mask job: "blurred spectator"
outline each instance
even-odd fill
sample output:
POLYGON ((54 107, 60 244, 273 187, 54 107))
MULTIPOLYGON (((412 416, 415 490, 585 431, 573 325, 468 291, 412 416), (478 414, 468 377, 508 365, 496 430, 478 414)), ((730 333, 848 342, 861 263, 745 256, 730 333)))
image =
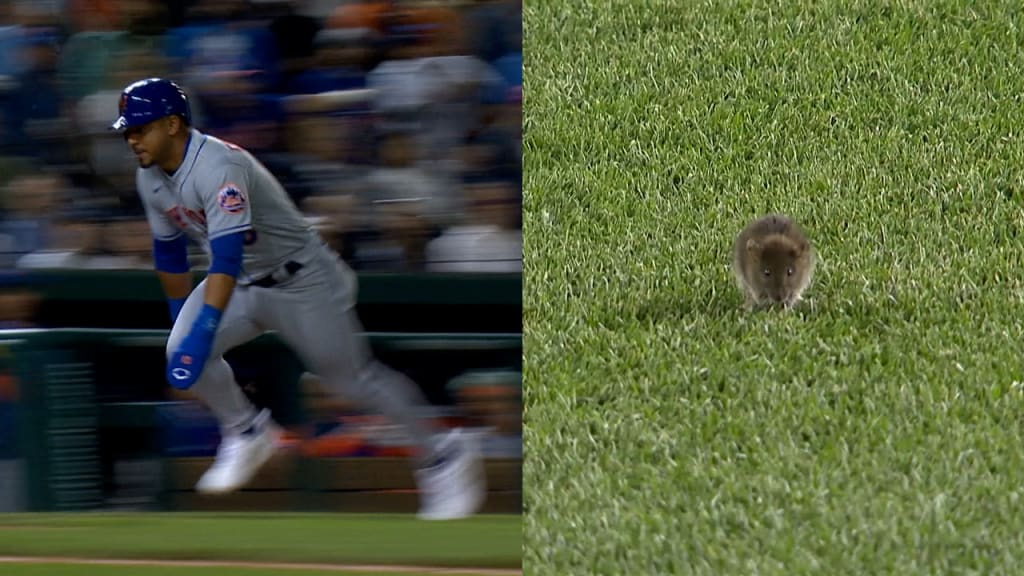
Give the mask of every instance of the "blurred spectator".
POLYGON ((42 269, 65 268, 90 269, 134 269, 151 267, 148 225, 145 220, 123 220, 100 217, 86 217, 68 213, 54 218, 51 244, 45 248, 25 254, 16 262, 19 269, 42 269))
MULTIPOLYGON (((123 78, 126 65, 125 58, 142 52, 155 56, 160 53, 166 28, 166 8, 156 0, 68 0, 69 20, 71 34, 61 48, 57 72, 63 98, 72 104, 89 95, 108 88, 114 78, 123 78)), ((145 70, 144 76, 154 76, 166 73, 166 66, 162 61, 159 66, 145 70)))
POLYGON ((416 138, 419 132, 409 127, 397 126, 393 127, 381 126, 381 140, 378 145, 379 165, 367 177, 367 196, 371 202, 387 202, 415 200, 420 202, 421 215, 431 226, 439 228, 450 224, 462 209, 461 200, 458 196, 459 190, 445 187, 422 162, 421 144, 416 138))
POLYGON ((68 17, 71 33, 63 46, 57 64, 57 77, 61 87, 61 94, 66 101, 75 102, 101 88, 112 71, 119 65, 118 54, 127 36, 121 25, 121 13, 117 4, 112 0, 68 0, 68 17))
POLYGON ((24 50, 25 27, 21 22, 14 2, 2 1, 0 5, 0 93, 6 93, 15 87, 17 80, 27 68, 27 60, 24 50))
POLYGON ((201 99, 215 95, 229 97, 233 95, 258 93, 274 85, 278 57, 274 36, 264 22, 247 20, 248 0, 195 0, 191 8, 186 14, 186 25, 169 29, 166 40, 167 54, 175 64, 177 72, 181 73, 183 82, 194 90, 201 99))
POLYGON ((277 148, 284 117, 277 99, 257 92, 239 93, 225 93, 200 93, 199 100, 206 115, 205 132, 242 147, 259 157, 277 148))
POLYGON ((353 254, 354 261, 362 268, 419 270, 423 267, 426 242, 455 215, 457 210, 452 192, 444 188, 439 180, 418 162, 416 132, 408 126, 384 126, 379 128, 378 163, 366 176, 358 193, 358 209, 369 217, 360 222, 366 235, 353 254))
POLYGON ((128 34, 129 43, 147 48, 154 52, 160 52, 164 38, 171 25, 169 20, 171 12, 167 3, 162 0, 117 0, 119 9, 123 16, 123 25, 128 34))
POLYGON ((99 248, 101 229, 95 222, 76 216, 62 215, 55 218, 51 223, 51 241, 25 254, 18 259, 16 268, 24 269, 82 268, 86 266, 88 258, 99 248))
POLYGON ((315 38, 313 53, 306 68, 297 72, 290 77, 283 91, 290 94, 311 94, 341 90, 364 89, 367 85, 367 66, 373 54, 368 33, 362 30, 328 29, 319 32, 315 38))
POLYGON ((471 7, 466 10, 468 24, 465 28, 471 32, 471 53, 487 62, 493 62, 505 55, 522 52, 522 0, 476 0, 471 2, 471 7))
POLYGON ((392 9, 393 0, 353 0, 343 3, 332 11, 326 22, 328 28, 363 30, 384 36, 388 32, 386 28, 387 19, 392 9))
POLYGON ((6 101, 4 116, 10 149, 18 154, 35 157, 48 164, 55 165, 66 161, 65 146, 68 134, 68 121, 64 114, 64 101, 59 90, 56 73, 56 66, 60 40, 58 30, 50 27, 38 27, 27 30, 23 40, 25 67, 16 81, 16 86, 6 101))
POLYGON ((344 238, 354 240, 354 245, 346 245, 342 256, 353 263, 355 268, 366 271, 405 272, 423 272, 425 261, 425 248, 431 233, 424 220, 419 214, 422 209, 416 199, 406 201, 382 201, 373 205, 373 228, 349 230, 344 238))
MULTIPOLYGON (((274 45, 278 58, 278 68, 280 75, 280 83, 282 87, 290 84, 292 78, 315 65, 314 58, 315 51, 314 40, 323 25, 318 19, 306 13, 306 3, 299 0, 286 0, 282 2, 283 12, 272 19, 268 27, 274 39, 274 45)), ((277 92, 292 93, 285 89, 278 89, 277 92)))
POLYGON ((488 177, 520 182, 521 164, 521 157, 515 134, 511 133, 509 128, 497 121, 482 127, 467 137, 458 151, 463 176, 470 179, 478 179, 488 177))
POLYGON ((504 131, 512 137, 514 149, 513 154, 519 168, 517 176, 521 186, 522 178, 522 103, 522 86, 517 86, 509 89, 507 99, 497 112, 496 126, 504 131))
MULTIPOLYGON (((37 292, 29 286, 23 273, 7 270, 0 273, 0 328, 7 329, 29 328, 34 326, 34 321, 41 299, 37 292)), ((0 381, 0 396, 3 396, 2 392, 7 392, 7 397, 0 397, 0 400, 13 400, 13 389, 9 388, 4 391, 4 384, 10 386, 10 381, 0 381)), ((0 376, 0 380, 4 380, 10 375, 3 372, 0 376)))
POLYGON ((432 271, 455 272, 522 272, 522 233, 517 224, 521 213, 519 196, 511 183, 497 179, 472 182, 466 187, 470 203, 467 223, 447 228, 439 237, 431 241, 427 247, 428 269, 432 271))
POLYGON ((102 218, 95 224, 98 230, 97 241, 90 246, 91 249, 85 252, 86 260, 82 267, 97 269, 135 269, 152 267, 151 252, 152 247, 148 224, 143 218, 123 217, 102 218))
POLYGON ((357 227, 354 216, 357 210, 355 197, 351 195, 322 195, 307 198, 302 204, 302 208, 309 216, 310 222, 332 249, 343 255, 351 252, 351 247, 347 245, 346 240, 350 232, 357 227))
POLYGON ((468 416, 473 427, 488 432, 481 437, 484 443, 483 449, 486 454, 497 457, 520 457, 522 448, 522 374, 517 371, 493 370, 470 370, 448 381, 447 388, 468 416))
POLYGON ((8 0, 14 5, 14 9, 23 23, 29 26, 46 26, 55 24, 59 19, 63 12, 66 8, 67 0, 8 0))
POLYGON ((317 107, 331 105, 303 99, 291 100, 284 130, 285 149, 264 158, 268 167, 282 177, 281 181, 297 204, 301 202, 309 195, 354 194, 361 186, 370 167, 351 161, 353 147, 359 140, 358 126, 351 116, 342 111, 329 112, 317 107))
POLYGON ((275 101, 265 94, 277 83, 278 57, 275 37, 266 23, 246 18, 249 8, 247 0, 196 0, 187 13, 185 25, 173 28, 167 33, 166 52, 172 63, 172 70, 191 91, 194 101, 207 111, 206 131, 258 154, 277 146, 280 118, 275 101))
POLYGON ((500 89, 504 84, 496 70, 485 62, 469 54, 464 42, 459 15, 446 10, 424 11, 420 13, 401 14, 391 30, 392 43, 386 60, 369 73, 368 85, 376 91, 375 110, 389 122, 416 127, 428 159, 443 164, 451 158, 452 150, 480 120, 481 108, 487 90, 500 89))
POLYGON ((0 226, 0 240, 10 248, 8 267, 23 268, 132 268, 149 265, 151 248, 147 223, 141 219, 112 221, 109 207, 85 196, 78 190, 72 187, 66 178, 55 174, 37 173, 24 175, 9 182, 5 191, 6 216, 0 226))
POLYGON ((4 192, 5 217, 0 226, 0 233, 9 238, 15 254, 20 254, 47 249, 53 245, 55 214, 68 196, 67 183, 63 178, 50 174, 33 174, 24 175, 8 182, 4 192))

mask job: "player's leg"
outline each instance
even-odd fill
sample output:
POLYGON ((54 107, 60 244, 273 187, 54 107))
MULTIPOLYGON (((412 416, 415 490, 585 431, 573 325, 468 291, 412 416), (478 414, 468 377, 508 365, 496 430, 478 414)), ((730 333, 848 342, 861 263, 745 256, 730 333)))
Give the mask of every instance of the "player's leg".
MULTIPOLYGON (((223 356, 227 351, 260 335, 263 331, 246 313, 252 307, 251 296, 246 290, 236 290, 223 315, 213 342, 213 349, 201 375, 189 391, 211 410, 219 424, 222 439, 213 465, 200 479, 195 488, 200 492, 219 493, 232 491, 247 483, 272 454, 276 440, 269 422, 269 412, 257 410, 235 381, 233 372, 223 356)), ((169 336, 167 347, 167 358, 171 356, 179 343, 188 333, 203 304, 206 281, 204 280, 189 296, 169 336)))
POLYGON ((447 434, 425 418, 426 401, 417 385, 404 375, 373 358, 350 298, 349 276, 330 252, 325 251, 312 265, 301 271, 291 286, 253 291, 261 319, 292 348, 310 371, 317 374, 330 392, 384 416, 403 427, 416 449, 416 475, 424 494, 421 517, 439 519, 463 517, 474 513, 482 503, 485 491, 483 474, 478 454, 470 439, 458 431, 447 434))

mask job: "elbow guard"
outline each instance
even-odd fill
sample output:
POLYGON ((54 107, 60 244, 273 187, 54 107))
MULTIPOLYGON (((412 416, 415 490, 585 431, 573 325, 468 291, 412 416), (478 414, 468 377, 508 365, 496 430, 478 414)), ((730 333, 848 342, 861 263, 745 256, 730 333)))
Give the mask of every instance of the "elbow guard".
POLYGON ((156 269, 163 272, 174 273, 184 273, 189 271, 187 255, 187 235, 182 234, 171 240, 162 240, 154 237, 153 246, 154 263, 156 269))
POLYGON ((210 244, 212 255, 212 261, 208 272, 223 274, 236 278, 241 269, 243 254, 245 231, 241 231, 221 236, 212 240, 210 244))

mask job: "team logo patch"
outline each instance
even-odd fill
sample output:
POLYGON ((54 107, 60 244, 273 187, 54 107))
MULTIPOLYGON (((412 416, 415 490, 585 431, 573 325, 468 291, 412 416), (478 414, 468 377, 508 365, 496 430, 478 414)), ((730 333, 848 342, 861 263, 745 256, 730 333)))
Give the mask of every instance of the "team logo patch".
POLYGON ((229 214, 238 214, 245 211, 247 204, 247 200, 243 192, 235 185, 229 183, 219 190, 218 195, 218 199, 219 205, 223 211, 229 214))

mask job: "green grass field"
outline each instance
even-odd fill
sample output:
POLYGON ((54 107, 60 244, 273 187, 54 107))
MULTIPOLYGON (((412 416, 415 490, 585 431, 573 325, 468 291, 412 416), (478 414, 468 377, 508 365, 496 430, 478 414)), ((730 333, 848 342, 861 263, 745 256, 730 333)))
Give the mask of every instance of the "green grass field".
MULTIPOLYGON (((521 564, 522 523, 520 516, 480 516, 467 520, 431 523, 400 515, 278 514, 129 513, 123 514, 8 514, 0 515, 0 556, 46 556, 131 559, 191 560, 433 566, 446 567, 518 568, 521 564)), ((0 563, 0 574, 8 574, 7 567, 0 563)))
POLYGON ((531 1, 525 3, 525 351, 524 572, 532 574, 1014 574, 1024 559, 1024 442, 1024 245, 1024 13, 1019 2, 915 1, 531 1), (731 241, 749 219, 772 210, 788 213, 805 225, 821 260, 805 305, 793 313, 745 312, 729 271, 731 241))

